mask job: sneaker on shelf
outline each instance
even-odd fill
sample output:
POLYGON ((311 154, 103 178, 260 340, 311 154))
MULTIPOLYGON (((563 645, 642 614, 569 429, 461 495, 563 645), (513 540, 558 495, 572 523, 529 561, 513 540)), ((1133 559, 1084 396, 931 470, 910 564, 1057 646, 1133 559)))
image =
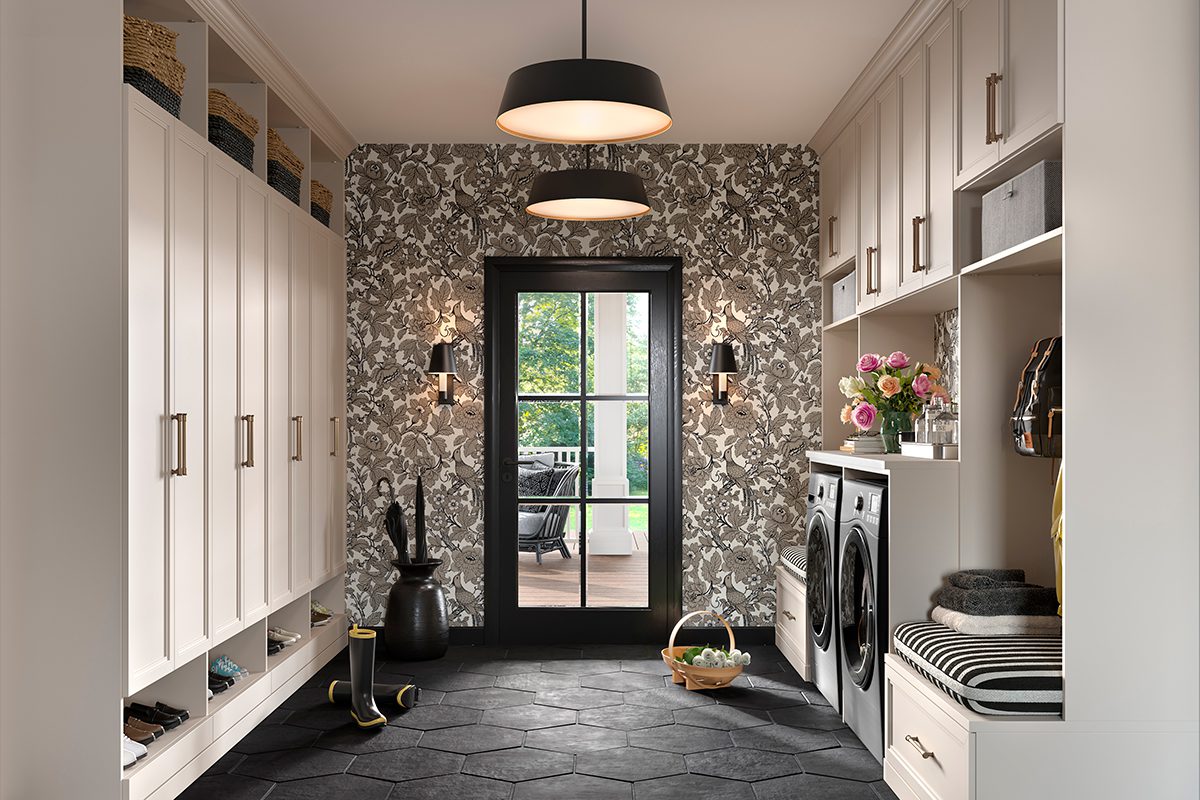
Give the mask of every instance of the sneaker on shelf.
POLYGON ((134 765, 137 759, 133 752, 123 746, 122 749, 122 768, 124 769, 134 765))
POLYGON ((298 634, 296 634, 281 628, 269 628, 267 632, 267 637, 269 642, 279 643, 283 645, 289 645, 294 644, 300 641, 302 637, 298 634))
POLYGON ((224 666, 233 672, 236 680, 239 677, 246 677, 250 674, 249 671, 241 667, 234 662, 227 656, 221 656, 220 659, 224 666))
POLYGON ((122 738, 122 745, 123 749, 129 751, 134 755, 135 759, 139 759, 145 757, 148 753, 148 749, 143 745, 123 735, 122 738))
POLYGON ((270 656, 274 655, 282 651, 284 647, 284 643, 272 641, 267 646, 267 655, 270 656))
POLYGON ((221 677, 235 681, 240 680, 242 676, 240 672, 232 669, 220 658, 213 661, 210 665, 210 671, 221 677))

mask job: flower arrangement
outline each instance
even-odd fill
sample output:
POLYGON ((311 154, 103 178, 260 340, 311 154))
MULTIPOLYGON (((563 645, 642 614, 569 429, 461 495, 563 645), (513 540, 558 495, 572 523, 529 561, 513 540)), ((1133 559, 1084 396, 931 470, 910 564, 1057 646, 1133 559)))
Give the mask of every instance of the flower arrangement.
POLYGON ((694 666, 705 668, 723 668, 749 665, 751 661, 751 656, 737 649, 728 651, 723 648, 715 648, 709 647, 691 647, 675 660, 694 666))
POLYGON ((856 365, 857 374, 839 379, 839 389, 850 402, 842 409, 840 417, 843 424, 852 424, 860 431, 868 431, 881 413, 902 412, 912 416, 920 412, 921 408, 935 396, 949 397, 947 391, 936 382, 941 376, 941 370, 934 365, 911 361, 908 355, 901 351, 895 351, 885 357, 872 353, 862 354, 856 365))

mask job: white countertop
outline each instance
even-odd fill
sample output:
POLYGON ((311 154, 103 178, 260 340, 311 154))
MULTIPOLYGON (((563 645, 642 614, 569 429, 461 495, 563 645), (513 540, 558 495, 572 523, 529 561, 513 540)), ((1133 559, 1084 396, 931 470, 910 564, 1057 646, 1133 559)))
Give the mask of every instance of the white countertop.
POLYGON ((958 470, 959 460, 941 460, 920 458, 895 454, 851 454, 839 450, 829 451, 807 451, 806 456, 810 461, 833 466, 883 474, 887 474, 896 469, 907 469, 958 470))

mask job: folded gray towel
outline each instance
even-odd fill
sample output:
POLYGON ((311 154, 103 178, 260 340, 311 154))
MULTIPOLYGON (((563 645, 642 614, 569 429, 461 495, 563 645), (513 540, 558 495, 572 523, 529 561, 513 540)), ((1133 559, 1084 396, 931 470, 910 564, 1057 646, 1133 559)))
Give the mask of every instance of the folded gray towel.
POLYGON ((1021 569, 974 569, 960 571, 950 575, 948 580, 951 585, 966 589, 975 588, 994 588, 997 583, 1010 583, 1025 584, 1025 571, 1021 569))
POLYGON ((1056 589, 1027 584, 1007 583, 995 583, 992 588, 978 588, 966 589, 953 585, 942 588, 937 597, 937 604, 947 609, 977 616, 1022 615, 1057 615, 1058 603, 1056 589))

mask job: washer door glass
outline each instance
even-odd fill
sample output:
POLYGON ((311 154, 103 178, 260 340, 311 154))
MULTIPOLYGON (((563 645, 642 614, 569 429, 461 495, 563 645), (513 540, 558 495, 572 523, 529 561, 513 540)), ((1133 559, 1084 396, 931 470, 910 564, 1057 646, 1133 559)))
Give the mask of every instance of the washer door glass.
POLYGON ((814 643, 823 650, 829 649, 834 624, 833 593, 833 573, 835 557, 832 551, 826 517, 818 512, 813 515, 808 528, 806 550, 807 567, 806 596, 810 630, 814 643))
POLYGON ((849 531, 842 549, 839 577, 840 583, 838 616, 843 646, 843 658, 852 682, 863 690, 869 687, 878 650, 875 589, 869 553, 861 528, 852 527, 849 531))

